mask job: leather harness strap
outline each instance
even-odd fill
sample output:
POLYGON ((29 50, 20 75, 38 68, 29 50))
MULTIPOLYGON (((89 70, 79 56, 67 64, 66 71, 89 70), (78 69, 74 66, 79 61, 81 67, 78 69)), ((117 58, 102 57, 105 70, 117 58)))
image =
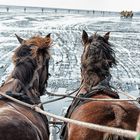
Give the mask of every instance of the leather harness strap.
MULTIPOLYGON (((119 99, 119 94, 118 96, 117 92, 113 91, 110 87, 109 84, 104 86, 103 83, 99 83, 97 86, 93 87, 92 88, 90 92, 85 93, 81 93, 78 95, 79 97, 90 98, 97 95, 101 95, 99 94, 103 95, 103 94, 108 96, 112 98, 119 99), (101 92, 103 93, 100 93, 101 92)), ((91 101, 88 100, 88 101, 83 100, 75 98, 72 103, 69 107, 65 116, 65 117, 70 118, 72 113, 75 109, 76 108, 79 106, 91 101)), ((60 134, 60 139, 66 140, 67 130, 66 132, 67 126, 66 128, 67 124, 65 123, 63 123, 62 126, 60 134)))

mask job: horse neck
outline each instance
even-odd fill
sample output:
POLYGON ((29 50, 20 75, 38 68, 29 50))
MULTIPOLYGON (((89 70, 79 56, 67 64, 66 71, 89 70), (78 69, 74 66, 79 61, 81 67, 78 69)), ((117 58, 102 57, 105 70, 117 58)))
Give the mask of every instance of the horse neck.
POLYGON ((40 103, 40 99, 39 84, 39 77, 37 71, 38 69, 33 66, 29 66, 31 65, 27 63, 26 63, 19 65, 15 66, 15 67, 10 77, 8 78, 0 89, 0 91, 6 93, 7 91, 11 93, 13 94, 11 95, 15 95, 17 96, 22 94, 27 96, 22 96, 26 99, 22 99, 26 102, 34 104, 39 103, 40 103))
POLYGON ((100 77, 95 73, 89 73, 88 71, 82 70, 81 76, 83 77, 81 77, 82 81, 81 83, 85 90, 88 91, 93 87, 97 85, 101 80, 102 80, 104 79, 100 77))
POLYGON ((30 59, 26 59, 25 61, 21 62, 18 63, 15 67, 12 73, 12 78, 17 79, 20 81, 21 81, 22 84, 24 84, 24 86, 30 85, 28 84, 32 81, 36 67, 36 62, 35 64, 34 60, 30 59))
POLYGON ((86 91, 90 91, 92 88, 93 87, 97 86, 100 83, 105 83, 103 84, 108 85, 109 83, 109 81, 111 77, 110 70, 110 66, 106 67, 103 64, 101 59, 101 62, 95 63, 91 61, 89 62, 86 61, 86 65, 83 65, 83 66, 81 70, 81 74, 82 82, 81 82, 83 86, 86 91))

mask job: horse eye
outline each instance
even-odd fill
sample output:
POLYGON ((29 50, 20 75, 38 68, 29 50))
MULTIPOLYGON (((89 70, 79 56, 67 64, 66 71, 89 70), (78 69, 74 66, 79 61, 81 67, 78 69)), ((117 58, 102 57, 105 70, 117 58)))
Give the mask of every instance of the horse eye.
POLYGON ((26 50, 23 50, 20 55, 23 57, 23 56, 27 56, 30 55, 30 51, 26 50))

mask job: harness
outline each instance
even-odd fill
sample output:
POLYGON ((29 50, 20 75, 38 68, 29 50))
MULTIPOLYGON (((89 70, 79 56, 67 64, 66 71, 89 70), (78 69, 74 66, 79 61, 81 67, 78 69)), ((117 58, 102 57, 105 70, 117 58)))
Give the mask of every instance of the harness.
MULTIPOLYGON (((5 94, 16 99, 26 103, 28 103, 33 105, 33 102, 31 100, 26 94, 22 93, 17 93, 15 94, 11 91, 7 91, 5 94)), ((5 97, 0 95, 0 100, 10 100, 5 97)))
MULTIPOLYGON (((92 87, 91 91, 86 93, 87 94, 83 93, 85 94, 81 93, 77 96, 79 97, 90 98, 97 95, 103 94, 108 96, 112 98, 119 99, 119 95, 113 90, 111 88, 108 82, 106 84, 106 79, 102 81, 97 85, 98 86, 92 87)), ((76 98, 75 98, 72 103, 69 107, 66 114, 65 115, 66 118, 70 118, 74 110, 78 107, 86 103, 90 102, 92 101, 87 100, 83 100, 76 98)), ((60 133, 60 139, 65 140, 66 140, 67 134, 67 124, 64 122, 62 125, 60 133)))

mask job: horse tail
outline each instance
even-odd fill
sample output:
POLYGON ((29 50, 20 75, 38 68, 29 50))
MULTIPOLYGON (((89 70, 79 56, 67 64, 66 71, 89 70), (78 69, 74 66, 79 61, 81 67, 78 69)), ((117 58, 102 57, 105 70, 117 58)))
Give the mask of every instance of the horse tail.
MULTIPOLYGON (((113 125, 110 126, 117 128, 128 129, 124 127, 122 123, 123 121, 123 117, 127 114, 125 110, 121 105, 117 104, 113 104, 112 107, 115 117, 113 124, 113 125)), ((115 134, 107 133, 105 133, 103 139, 104 140, 127 140, 129 139, 122 136, 119 136, 115 134)))

